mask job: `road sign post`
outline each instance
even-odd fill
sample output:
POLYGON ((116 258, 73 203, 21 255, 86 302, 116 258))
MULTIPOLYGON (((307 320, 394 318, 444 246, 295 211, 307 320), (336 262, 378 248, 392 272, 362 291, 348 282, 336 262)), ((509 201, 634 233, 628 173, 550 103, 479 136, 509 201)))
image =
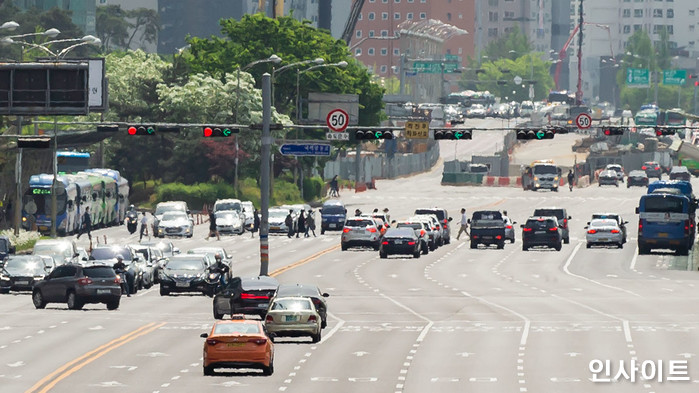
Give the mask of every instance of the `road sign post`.
POLYGON ((591 116, 585 113, 580 113, 576 118, 576 126, 581 129, 586 129, 590 128, 592 121, 591 116))
POLYGON ((330 111, 326 118, 326 124, 329 129, 336 132, 342 132, 346 130, 349 123, 349 116, 347 112, 342 109, 337 108, 330 111))

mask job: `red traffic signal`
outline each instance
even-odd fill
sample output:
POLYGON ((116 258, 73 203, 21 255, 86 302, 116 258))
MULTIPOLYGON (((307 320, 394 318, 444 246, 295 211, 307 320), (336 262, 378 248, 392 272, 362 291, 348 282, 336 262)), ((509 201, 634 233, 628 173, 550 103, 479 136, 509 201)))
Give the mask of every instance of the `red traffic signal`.
POLYGON ((619 127, 612 127, 604 129, 603 133, 607 136, 616 135, 623 135, 624 131, 624 129, 619 127))
POLYGON ((218 126, 206 126, 202 128, 203 133, 203 137, 230 137, 234 133, 239 133, 239 129, 232 128, 225 126, 222 127, 218 126))
POLYGON ((133 126, 129 126, 127 127, 127 131, 129 135, 155 135, 155 126, 149 125, 137 125, 133 126))

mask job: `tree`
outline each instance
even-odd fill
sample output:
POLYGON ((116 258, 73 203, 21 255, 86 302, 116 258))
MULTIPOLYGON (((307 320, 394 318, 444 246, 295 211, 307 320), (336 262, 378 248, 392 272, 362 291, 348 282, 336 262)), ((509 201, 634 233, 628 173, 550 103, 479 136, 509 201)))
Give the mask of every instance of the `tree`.
POLYGON ((157 39, 157 35, 160 30, 160 21, 159 16, 156 10, 145 8, 140 8, 129 11, 126 16, 135 21, 129 25, 132 31, 126 43, 126 48, 130 48, 133 39, 142 28, 141 39, 146 42, 155 43, 157 39))
POLYGON ((520 29, 519 25, 515 25, 509 33, 497 39, 492 41, 488 44, 483 52, 489 61, 494 61, 503 58, 512 58, 513 56, 511 51, 520 56, 529 53, 533 51, 533 47, 527 38, 526 34, 520 29))
POLYGON ((109 51, 113 45, 120 48, 126 47, 126 41, 129 36, 128 31, 131 26, 127 19, 128 13, 122 9, 119 5, 98 6, 96 13, 96 34, 102 41, 102 50, 109 51))
POLYGON ((476 83, 478 90, 487 90, 504 100, 521 102, 529 99, 529 90, 530 80, 535 81, 534 86, 535 99, 544 99, 554 84, 549 72, 551 63, 541 60, 542 53, 531 53, 512 60, 505 58, 494 61, 490 61, 482 64, 482 72, 478 73, 477 77, 480 82, 476 83), (519 75, 523 80, 522 84, 516 86, 513 79, 519 75))

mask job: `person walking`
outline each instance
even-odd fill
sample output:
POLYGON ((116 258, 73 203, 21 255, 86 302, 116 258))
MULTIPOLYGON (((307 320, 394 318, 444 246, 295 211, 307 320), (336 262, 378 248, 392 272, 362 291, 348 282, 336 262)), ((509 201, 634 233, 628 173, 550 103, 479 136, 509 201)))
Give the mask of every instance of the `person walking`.
POLYGON ((253 216, 253 226, 251 232, 251 237, 254 238, 254 233, 258 231, 259 229, 260 222, 259 213, 257 209, 254 209, 253 216))
POLYGON ((297 229, 296 238, 299 238, 299 233, 304 233, 304 237, 308 236, 307 235, 306 230, 306 220, 303 209, 302 211, 301 209, 297 222, 297 229))
POLYGON ((294 220, 292 215, 293 211, 293 210, 290 209, 288 214, 285 219, 285 225, 286 225, 288 229, 288 233, 287 234, 288 238, 292 238, 292 237, 294 233, 294 220))
POLYGON ((141 221, 140 236, 139 243, 142 241, 144 234, 150 239, 150 237, 148 229, 148 223, 147 212, 144 212, 141 221))
POLYGON ((337 197, 341 196, 339 195, 338 178, 337 180, 338 175, 335 175, 329 183, 330 187, 330 196, 333 197, 337 197))
POLYGON ((462 207, 461 211, 461 215, 460 228, 456 238, 458 240, 461 234, 464 233, 470 238, 470 235, 468 231, 468 219, 466 215, 466 209, 462 207))
POLYGON ((574 180, 574 176, 575 177, 573 172, 571 168, 567 174, 567 178, 570 191, 572 192, 574 180))
POLYGON ((309 209, 308 213, 306 217, 306 224, 305 237, 309 237, 309 233, 308 235, 309 230, 312 231, 314 237, 316 237, 315 230, 316 225, 315 220, 314 213, 312 209, 309 209))
POLYGON ((85 208, 85 212, 82 217, 82 224, 79 231, 77 238, 78 240, 80 237, 83 233, 87 233, 89 239, 91 242, 91 218, 89 209, 89 205, 85 208))
POLYGON ((220 235, 217 229, 215 212, 211 211, 209 214, 209 221, 210 223, 209 228, 209 232, 206 238, 204 239, 208 241, 209 237, 213 237, 214 234, 220 242, 220 235))

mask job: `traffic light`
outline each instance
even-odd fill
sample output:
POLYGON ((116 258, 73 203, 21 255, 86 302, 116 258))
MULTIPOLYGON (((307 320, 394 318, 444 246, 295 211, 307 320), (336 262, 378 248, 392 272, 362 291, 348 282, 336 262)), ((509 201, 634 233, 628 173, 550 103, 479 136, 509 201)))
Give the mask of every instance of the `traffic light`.
POLYGON ((518 140, 522 140, 537 139, 539 140, 544 139, 553 139, 555 133, 553 129, 516 129, 516 136, 518 140))
POLYGON ((355 132, 355 140, 369 140, 390 139, 394 139, 394 135, 393 135, 392 131, 372 131, 368 130, 364 131, 363 130, 359 130, 355 132))
POLYGON ((127 129, 129 135, 155 135, 156 126, 152 125, 134 125, 132 126, 128 126, 127 129))
POLYGON ((623 135, 624 133, 624 128, 620 127, 608 127, 603 130, 604 135, 608 136, 615 135, 623 135))
POLYGON ((676 131, 676 129, 674 128, 656 127, 655 130, 657 136, 664 136, 671 135, 675 135, 676 131))
POLYGON ((239 129, 222 126, 224 127, 218 126, 204 126, 203 129, 203 137, 209 138, 210 137, 230 137, 234 133, 239 133, 239 129))
POLYGON ((434 131, 434 140, 462 140, 466 139, 471 140, 472 138, 472 130, 468 129, 438 129, 434 131))
POLYGON ((50 148, 51 137, 17 137, 17 148, 24 148, 43 149, 50 148))

